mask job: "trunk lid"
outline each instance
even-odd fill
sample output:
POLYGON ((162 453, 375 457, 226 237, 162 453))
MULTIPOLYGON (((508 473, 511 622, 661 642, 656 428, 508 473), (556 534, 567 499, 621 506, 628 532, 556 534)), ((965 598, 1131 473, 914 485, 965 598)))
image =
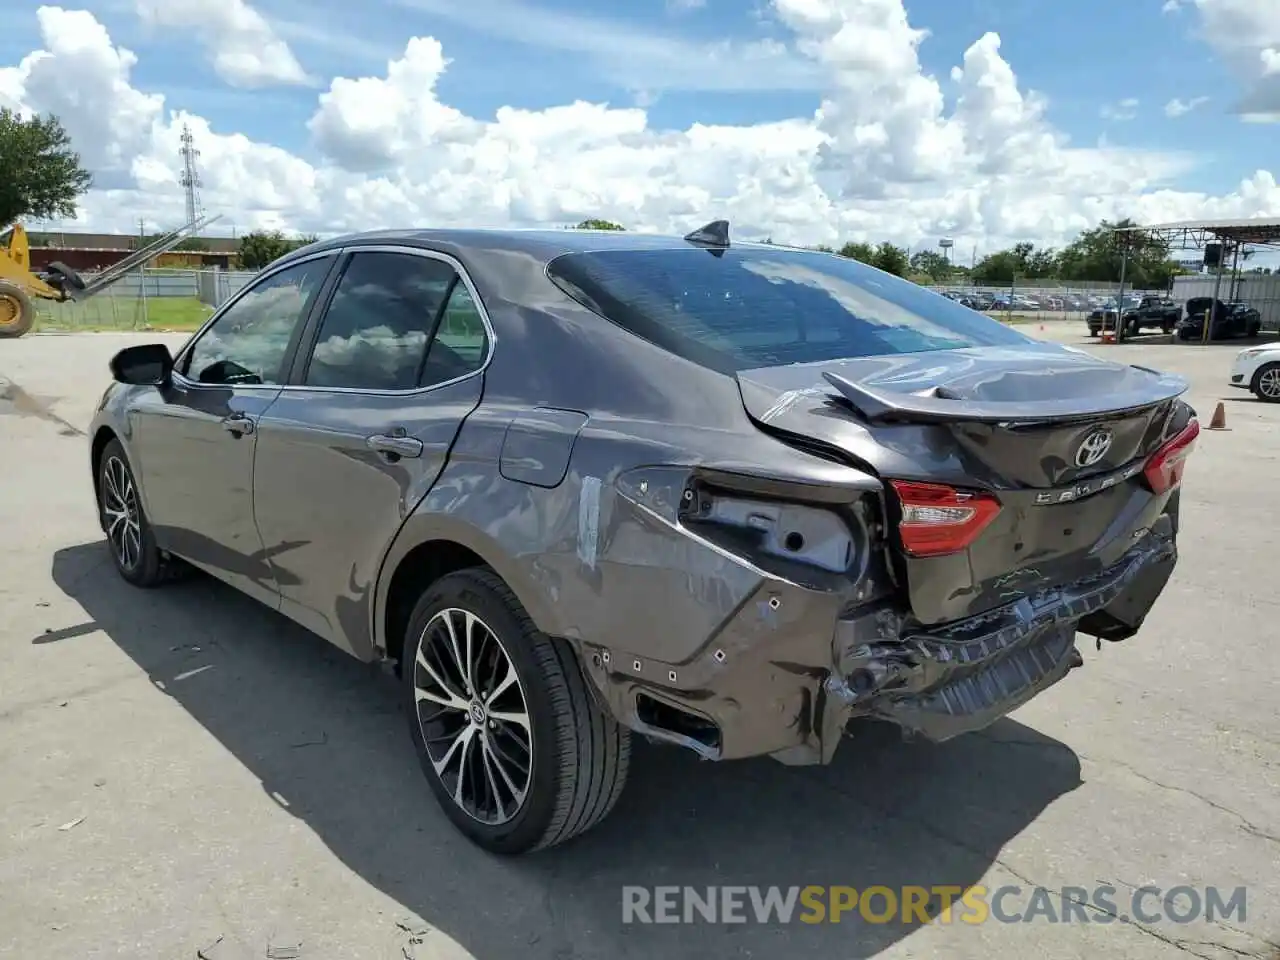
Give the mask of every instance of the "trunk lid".
POLYGON ((899 553, 907 572, 913 610, 923 623, 933 623, 975 614, 1039 586, 1070 582, 1110 567, 1157 518, 1165 497, 1155 497, 1142 485, 1141 470, 1147 458, 1168 438, 1177 399, 1188 387, 1182 378, 1114 362, 1058 345, 1031 343, 1024 347, 963 349, 862 358, 746 370, 737 375, 744 406, 758 426, 798 446, 836 452, 888 479, 994 492, 1002 509, 967 549, 957 554, 921 558, 899 553))

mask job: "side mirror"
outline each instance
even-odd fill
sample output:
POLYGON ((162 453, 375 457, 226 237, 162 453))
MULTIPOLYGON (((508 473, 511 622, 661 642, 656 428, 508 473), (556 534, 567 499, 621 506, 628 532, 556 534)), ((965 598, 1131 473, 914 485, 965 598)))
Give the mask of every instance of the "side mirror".
POLYGON ((149 385, 162 386, 169 383, 173 367, 173 358, 167 346, 163 344, 144 344, 123 349, 112 358, 109 365, 113 378, 120 383, 136 385, 149 385))

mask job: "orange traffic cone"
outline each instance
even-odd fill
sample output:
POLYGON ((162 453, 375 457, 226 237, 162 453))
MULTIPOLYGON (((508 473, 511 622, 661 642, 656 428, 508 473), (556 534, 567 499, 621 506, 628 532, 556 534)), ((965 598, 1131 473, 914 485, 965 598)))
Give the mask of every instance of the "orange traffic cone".
POLYGON ((1226 424, 1225 409, 1224 403, 1220 401, 1215 407, 1208 429, 1213 430, 1227 430, 1226 424))

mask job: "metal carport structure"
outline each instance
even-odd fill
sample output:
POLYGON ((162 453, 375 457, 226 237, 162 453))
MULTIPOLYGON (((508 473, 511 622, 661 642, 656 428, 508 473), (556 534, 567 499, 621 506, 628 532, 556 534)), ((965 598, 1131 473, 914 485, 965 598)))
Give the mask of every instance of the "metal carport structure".
MULTIPOLYGON (((1117 307, 1116 339, 1120 341, 1124 339, 1123 325, 1119 321, 1122 312, 1125 272, 1130 247, 1129 238, 1140 235, 1165 243, 1172 249, 1201 249, 1211 243, 1222 243, 1222 254, 1218 260, 1214 286, 1213 299, 1216 305, 1221 291, 1221 283, 1227 260, 1226 249, 1231 248, 1237 258, 1242 247, 1246 245, 1280 248, 1280 218, 1255 218, 1251 219, 1184 221, 1152 225, 1115 228, 1112 232, 1121 235, 1122 262, 1117 307)), ((1211 307, 1203 329, 1201 343, 1209 342, 1212 314, 1215 307, 1211 307)))

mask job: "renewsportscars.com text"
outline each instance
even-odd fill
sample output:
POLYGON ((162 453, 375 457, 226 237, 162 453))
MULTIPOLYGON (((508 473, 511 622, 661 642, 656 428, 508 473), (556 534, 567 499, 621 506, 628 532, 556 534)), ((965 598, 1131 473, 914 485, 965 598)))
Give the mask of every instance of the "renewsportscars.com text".
POLYGON ((704 887, 656 886, 623 886, 622 891, 622 919, 624 923, 665 924, 713 923, 808 924, 851 922, 913 924, 944 923, 1067 923, 1100 924, 1123 922, 1184 924, 1202 920, 1246 920, 1246 888, 1174 886, 1167 889, 1151 886, 1122 891, 1113 885, 1050 888, 1013 886, 872 886, 864 888, 810 885, 785 887, 731 886, 704 887))

